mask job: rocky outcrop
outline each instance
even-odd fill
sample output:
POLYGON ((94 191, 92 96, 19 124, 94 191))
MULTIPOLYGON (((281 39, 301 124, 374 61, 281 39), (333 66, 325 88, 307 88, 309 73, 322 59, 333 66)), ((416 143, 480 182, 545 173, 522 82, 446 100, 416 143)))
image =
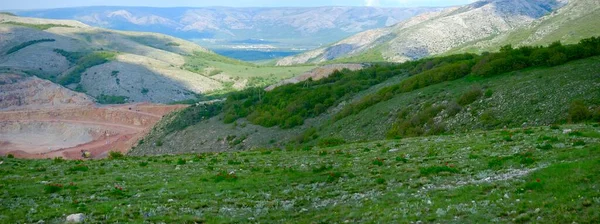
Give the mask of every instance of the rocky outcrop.
POLYGON ((94 104, 93 98, 81 93, 75 92, 53 83, 49 81, 40 79, 36 77, 30 77, 22 75, 10 74, 0 74, 0 110, 15 110, 30 109, 53 108, 60 108, 86 106, 94 104))

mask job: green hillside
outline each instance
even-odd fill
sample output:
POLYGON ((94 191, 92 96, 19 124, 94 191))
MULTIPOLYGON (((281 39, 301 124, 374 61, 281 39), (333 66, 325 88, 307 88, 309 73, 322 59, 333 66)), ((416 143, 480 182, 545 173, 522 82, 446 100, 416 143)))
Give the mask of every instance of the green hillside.
POLYGON ((330 148, 309 148, 298 150, 264 149, 243 152, 192 154, 175 156, 129 157, 121 158, 114 154, 112 159, 92 161, 24 160, 2 157, 0 167, 0 223, 39 222, 62 223, 68 214, 85 213, 87 223, 126 222, 227 223, 264 222, 268 223, 305 222, 337 223, 341 222, 362 223, 456 222, 461 223, 497 222, 594 223, 600 220, 600 193, 598 186, 600 163, 600 128, 595 124, 533 127, 441 136, 423 137, 343 145, 330 148))
POLYGON ((600 58, 591 56, 597 54, 598 38, 583 40, 579 45, 561 45, 557 43, 547 47, 504 48, 498 53, 479 55, 466 54, 427 59, 399 64, 380 64, 358 71, 341 71, 325 79, 283 86, 269 92, 258 89, 251 89, 229 95, 227 102, 208 105, 194 106, 165 118, 137 148, 130 152, 135 155, 237 150, 261 147, 287 147, 292 148, 316 145, 328 145, 332 142, 351 142, 458 133, 473 130, 487 130, 508 127, 525 127, 600 119, 600 96, 596 93, 600 80, 597 73, 600 69, 600 58), (572 109, 579 107, 585 108, 583 118, 575 118, 572 109))

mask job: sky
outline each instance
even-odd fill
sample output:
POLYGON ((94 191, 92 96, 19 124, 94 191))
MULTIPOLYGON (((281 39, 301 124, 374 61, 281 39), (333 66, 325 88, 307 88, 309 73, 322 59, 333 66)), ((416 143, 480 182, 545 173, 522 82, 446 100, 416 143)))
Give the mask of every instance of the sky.
POLYGON ((62 8, 69 7, 94 6, 137 6, 160 7, 193 7, 216 6, 243 7, 303 7, 326 6, 361 6, 384 7, 392 7, 443 6, 464 5, 472 2, 475 0, 0 0, 0 10, 37 9, 62 8))

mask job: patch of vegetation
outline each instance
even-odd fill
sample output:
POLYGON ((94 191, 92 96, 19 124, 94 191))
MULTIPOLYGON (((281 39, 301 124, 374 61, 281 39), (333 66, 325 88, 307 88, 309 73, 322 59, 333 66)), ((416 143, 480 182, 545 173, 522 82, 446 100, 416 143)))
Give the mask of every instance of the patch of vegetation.
POLYGON ((61 55, 67 59, 70 63, 75 64, 82 58, 90 53, 84 52, 71 52, 60 49, 54 49, 53 51, 61 55))
POLYGON ((423 59, 417 62, 408 62, 411 63, 420 63, 422 68, 430 68, 422 71, 412 72, 413 76, 397 84, 382 89, 378 92, 367 97, 356 103, 351 104, 345 107, 336 117, 337 120, 359 112, 373 105, 390 99, 395 95, 412 91, 443 82, 455 80, 466 76, 470 74, 481 77, 490 77, 504 73, 535 67, 560 65, 570 61, 600 55, 600 37, 594 37, 581 40, 578 44, 568 45, 563 45, 559 42, 554 43, 546 47, 532 47, 526 46, 515 49, 510 45, 501 48, 500 52, 477 55, 468 54, 460 55, 455 55, 432 59, 423 59), (440 60, 446 62, 436 67, 434 60, 440 60))
MULTIPOLYGON (((62 85, 76 84, 81 81, 81 75, 88 69, 92 67, 106 63, 112 60, 116 57, 117 53, 113 52, 101 51, 103 52, 96 52, 88 54, 80 58, 77 62, 75 68, 71 70, 71 72, 67 74, 60 79, 59 79, 58 83, 62 85)), ((70 54, 76 54, 70 57, 76 57, 75 55, 79 53, 67 53, 70 54)))
POLYGON ((384 81, 393 76, 402 74, 406 71, 405 65, 391 65, 387 66, 376 66, 358 71, 352 71, 348 70, 336 71, 327 78, 316 81, 308 80, 297 84, 281 86, 267 93, 261 89, 255 88, 236 93, 230 95, 225 106, 225 123, 231 123, 239 118, 246 117, 250 122, 267 127, 278 126, 282 128, 292 128, 303 124, 305 119, 310 117, 314 117, 324 112, 330 107, 340 102, 341 99, 348 97, 368 88, 371 86, 384 81))
POLYGON ((6 55, 8 55, 16 52, 22 49, 35 44, 46 42, 54 42, 57 40, 53 39, 39 39, 37 40, 33 40, 24 42, 20 44, 9 49, 5 54, 6 55))
POLYGON ((445 129, 442 124, 438 124, 434 122, 433 118, 446 108, 445 106, 429 106, 413 116, 409 116, 408 110, 401 112, 398 119, 394 124, 387 134, 387 138, 391 139, 411 136, 432 135, 444 133, 445 129))
POLYGON ((6 24, 10 25, 26 27, 41 30, 46 30, 55 27, 65 27, 72 28, 73 26, 66 25, 60 24, 33 24, 16 22, 9 21, 11 22, 4 22, 1 24, 6 24))
POLYGON ((108 157, 111 160, 123 159, 125 157, 121 152, 117 151, 110 151, 108 157))
POLYGON ((101 95, 97 97, 97 102, 101 104, 124 104, 129 102, 129 98, 125 96, 106 95, 102 94, 101 95))
POLYGON ((166 119, 170 120, 162 127, 158 127, 166 134, 171 133, 182 130, 201 121, 205 120, 217 115, 222 112, 223 105, 219 103, 214 104, 200 105, 193 105, 172 114, 166 119))
POLYGON ((571 104, 569 108, 568 115, 568 120, 571 122, 576 123, 584 121, 588 121, 593 120, 595 116, 594 115, 592 111, 590 111, 583 101, 579 100, 574 100, 571 104))
POLYGON ((342 139, 334 138, 323 138, 322 140, 321 138, 317 144, 319 147, 332 147, 344 144, 346 142, 342 139))
POLYGON ((457 173, 459 172, 458 169, 447 166, 432 166, 428 167, 423 167, 419 169, 419 171, 422 176, 426 176, 430 175, 439 174, 443 172, 452 173, 457 173))
POLYGON ((479 88, 474 88, 472 89, 460 96, 460 98, 458 98, 457 103, 462 106, 464 106, 468 105, 472 103, 478 99, 483 95, 483 91, 479 88))

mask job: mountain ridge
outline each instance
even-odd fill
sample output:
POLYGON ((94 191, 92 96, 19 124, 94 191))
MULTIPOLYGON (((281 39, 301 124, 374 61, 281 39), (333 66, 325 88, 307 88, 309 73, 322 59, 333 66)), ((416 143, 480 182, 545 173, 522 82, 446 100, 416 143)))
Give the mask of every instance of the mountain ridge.
POLYGON ((464 44, 474 42, 500 34, 514 31, 527 26, 537 20, 556 11, 571 2, 577 2, 585 0, 538 0, 534 1, 514 0, 486 0, 459 7, 450 8, 439 12, 430 13, 421 15, 387 28, 376 30, 367 31, 328 46, 294 56, 287 57, 277 61, 277 65, 286 65, 306 63, 321 63, 332 60, 343 60, 350 57, 360 57, 367 54, 371 51, 375 58, 384 61, 401 62, 444 53, 464 44), (361 39, 361 36, 373 36, 373 38, 361 41, 353 41, 353 38, 361 39))

